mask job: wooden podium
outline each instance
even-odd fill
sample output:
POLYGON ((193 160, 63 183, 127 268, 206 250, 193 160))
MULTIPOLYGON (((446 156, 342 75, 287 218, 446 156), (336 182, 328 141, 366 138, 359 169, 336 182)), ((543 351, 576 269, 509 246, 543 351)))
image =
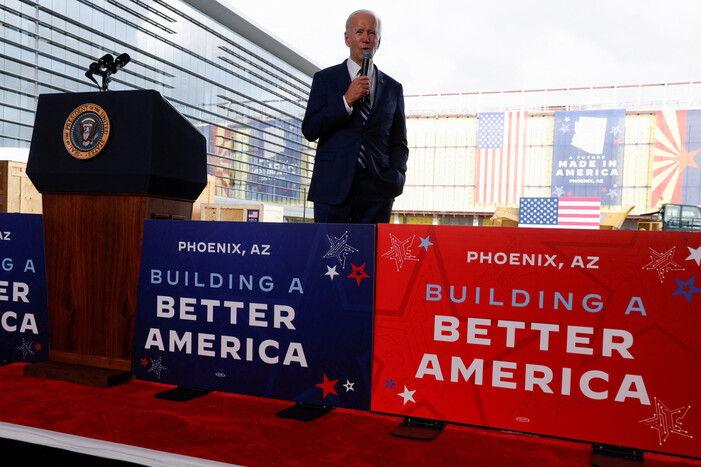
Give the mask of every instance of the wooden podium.
POLYGON ((26 365, 24 374, 106 387, 131 379, 132 352, 144 219, 190 219, 194 202, 206 185, 206 142, 204 136, 186 120, 155 91, 113 91, 109 92, 40 95, 27 168, 28 175, 42 196, 50 335, 49 361, 26 365))

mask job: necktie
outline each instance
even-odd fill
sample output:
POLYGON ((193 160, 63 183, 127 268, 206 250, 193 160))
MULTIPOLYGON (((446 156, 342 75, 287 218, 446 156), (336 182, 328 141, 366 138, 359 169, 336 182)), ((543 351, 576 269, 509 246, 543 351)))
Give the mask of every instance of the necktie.
MULTIPOLYGON (((369 115, 371 107, 370 106, 370 96, 364 96, 358 103, 360 115, 362 120, 362 124, 365 125, 369 115)), ((365 169, 367 166, 367 156, 365 153, 365 146, 361 143, 357 161, 358 166, 362 169, 365 169)))

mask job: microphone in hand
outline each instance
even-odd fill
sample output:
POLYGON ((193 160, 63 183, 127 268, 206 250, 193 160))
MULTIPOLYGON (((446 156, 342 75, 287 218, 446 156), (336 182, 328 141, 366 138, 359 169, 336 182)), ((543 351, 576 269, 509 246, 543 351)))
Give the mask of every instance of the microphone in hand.
POLYGON ((369 50, 363 50, 362 56, 361 75, 362 76, 367 76, 369 71, 370 63, 372 59, 372 52, 369 50))
MULTIPOLYGON (((363 50, 362 57, 361 71, 360 76, 368 76, 371 61, 373 56, 371 50, 363 50)), ((369 97, 365 94, 361 99, 361 103, 365 103, 369 97)))

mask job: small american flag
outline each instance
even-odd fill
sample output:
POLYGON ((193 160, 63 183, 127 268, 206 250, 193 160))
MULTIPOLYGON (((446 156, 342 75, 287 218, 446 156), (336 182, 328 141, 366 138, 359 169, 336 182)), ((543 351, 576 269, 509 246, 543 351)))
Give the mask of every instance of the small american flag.
POLYGON ((476 198, 478 203, 515 203, 521 195, 524 181, 525 167, 526 133, 527 112, 494 112, 480 113, 478 119, 478 134, 476 160, 476 198))
POLYGON ((600 221, 600 208, 601 202, 600 198, 521 198, 519 212, 519 227, 558 228, 587 229, 599 229, 600 221))

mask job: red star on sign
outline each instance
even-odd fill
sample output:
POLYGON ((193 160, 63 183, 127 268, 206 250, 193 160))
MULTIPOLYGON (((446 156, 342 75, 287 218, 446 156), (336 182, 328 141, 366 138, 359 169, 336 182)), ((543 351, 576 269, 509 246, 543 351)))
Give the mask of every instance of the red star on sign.
POLYGON ((40 351, 42 347, 41 343, 36 343, 35 346, 35 350, 40 351))
POLYGON ((330 381, 324 373, 323 378, 324 376, 324 382, 316 385, 317 386, 323 389, 323 396, 324 398, 330 393, 337 395, 337 393, 334 388, 335 384, 339 381, 337 380, 330 381))
POLYGON ((353 271, 348 277, 352 277, 356 279, 358 285, 360 285, 362 278, 369 278, 370 276, 364 272, 365 263, 358 267, 351 263, 352 269, 353 267, 353 271))
POLYGON ((146 358, 142 358, 141 361, 141 365, 145 367, 146 366, 148 365, 148 360, 146 358))

